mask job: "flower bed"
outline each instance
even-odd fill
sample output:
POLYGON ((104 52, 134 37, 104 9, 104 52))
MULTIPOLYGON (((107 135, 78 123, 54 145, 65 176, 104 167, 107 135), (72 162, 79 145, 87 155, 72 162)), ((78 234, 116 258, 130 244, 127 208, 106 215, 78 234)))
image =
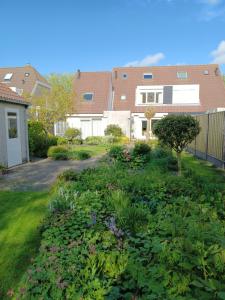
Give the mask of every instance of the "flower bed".
POLYGON ((85 170, 80 174, 69 172, 61 175, 58 183, 57 192, 50 206, 50 215, 42 226, 43 236, 40 252, 29 269, 21 285, 19 299, 140 299, 173 300, 196 299, 200 300, 225 299, 225 264, 224 183, 215 176, 212 184, 203 175, 200 179, 193 170, 185 170, 180 178, 169 167, 170 153, 161 149, 152 150, 150 159, 142 169, 131 168, 129 163, 114 162, 108 163, 98 168, 85 170))

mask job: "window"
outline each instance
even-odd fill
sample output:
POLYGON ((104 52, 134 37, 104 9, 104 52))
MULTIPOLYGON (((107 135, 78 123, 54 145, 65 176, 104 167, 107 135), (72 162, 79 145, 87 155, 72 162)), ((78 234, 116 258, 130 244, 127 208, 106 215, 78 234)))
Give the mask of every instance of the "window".
POLYGON ((13 75, 13 73, 7 73, 4 77, 5 82, 6 81, 10 81, 13 75))
POLYGON ((25 75, 25 77, 29 77, 30 75, 30 73, 26 72, 25 75))
POLYGON ((92 101, 93 99, 93 93, 86 93, 84 94, 83 95, 83 100, 88 101, 92 101))
POLYGON ((204 74, 203 72, 204 75, 209 75, 209 71, 208 70, 204 70, 204 74))
POLYGON ((17 120, 17 114, 13 112, 8 112, 7 117, 8 115, 8 138, 11 139, 16 138, 18 137, 17 120))
POLYGON ((145 136, 147 129, 147 121, 146 120, 142 120, 142 136, 145 136))
POLYGON ((128 76, 127 73, 123 73, 122 76, 123 79, 127 79, 128 76))
POLYGON ((145 73, 144 75, 143 73, 143 78, 146 79, 152 79, 153 78, 153 74, 151 73, 145 73))
POLYGON ((161 103, 163 102, 162 95, 164 93, 160 92, 150 91, 152 92, 145 92, 141 93, 142 103, 143 104, 148 104, 161 103))
POLYGON ((177 78, 182 79, 187 79, 188 77, 188 76, 187 72, 182 72, 184 71, 180 72, 177 72, 177 78))
POLYGON ((121 99, 122 101, 126 100, 126 95, 121 95, 121 99))

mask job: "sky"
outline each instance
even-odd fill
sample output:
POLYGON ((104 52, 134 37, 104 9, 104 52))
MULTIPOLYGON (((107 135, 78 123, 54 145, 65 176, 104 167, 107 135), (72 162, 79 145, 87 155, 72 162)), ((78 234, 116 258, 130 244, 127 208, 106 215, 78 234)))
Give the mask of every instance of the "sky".
POLYGON ((114 67, 131 66, 171 65, 220 63, 223 74, 225 71, 225 0, 37 0, 16 0, 6 1, 0 0, 1 25, 0 44, 0 67, 15 66, 22 66, 29 63, 44 75, 52 73, 72 73, 79 69, 83 71, 101 71, 110 70, 114 67))

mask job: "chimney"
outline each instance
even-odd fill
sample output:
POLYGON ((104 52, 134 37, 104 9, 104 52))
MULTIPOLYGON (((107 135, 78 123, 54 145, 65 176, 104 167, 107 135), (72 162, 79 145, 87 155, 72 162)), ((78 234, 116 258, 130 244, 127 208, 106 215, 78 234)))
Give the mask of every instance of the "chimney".
POLYGON ((80 79, 81 73, 79 68, 77 71, 77 79, 80 79))

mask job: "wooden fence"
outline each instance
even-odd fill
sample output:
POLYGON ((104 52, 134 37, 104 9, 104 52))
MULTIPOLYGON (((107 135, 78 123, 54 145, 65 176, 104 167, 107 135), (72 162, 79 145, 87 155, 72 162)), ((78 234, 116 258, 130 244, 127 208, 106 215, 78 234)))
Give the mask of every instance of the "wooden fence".
POLYGON ((200 133, 192 143, 188 146, 187 150, 195 155, 200 158, 205 159, 220 167, 225 168, 225 111, 219 112, 195 116, 195 117, 199 122, 201 129, 200 133))

